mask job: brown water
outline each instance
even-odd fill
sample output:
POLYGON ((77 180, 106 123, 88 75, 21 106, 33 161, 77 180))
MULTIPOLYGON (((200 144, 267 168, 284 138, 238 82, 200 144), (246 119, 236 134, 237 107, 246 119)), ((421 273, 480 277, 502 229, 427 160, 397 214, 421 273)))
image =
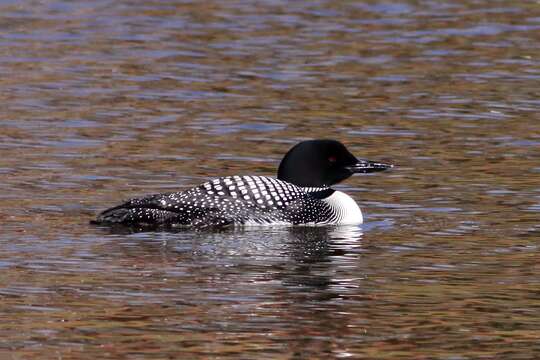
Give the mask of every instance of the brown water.
POLYGON ((0 182, 0 357, 18 359, 269 358, 540 359, 540 4, 536 1, 328 1, 298 2, 272 1, 123 1, 0 1, 0 182), (281 157, 297 140, 321 137, 341 139, 358 156, 398 164, 392 171, 348 179, 340 188, 350 193, 363 208, 367 221, 361 228, 270 228, 207 233, 201 232, 118 234, 87 224, 97 212, 132 196, 184 189, 216 175, 244 174, 273 175, 281 157))

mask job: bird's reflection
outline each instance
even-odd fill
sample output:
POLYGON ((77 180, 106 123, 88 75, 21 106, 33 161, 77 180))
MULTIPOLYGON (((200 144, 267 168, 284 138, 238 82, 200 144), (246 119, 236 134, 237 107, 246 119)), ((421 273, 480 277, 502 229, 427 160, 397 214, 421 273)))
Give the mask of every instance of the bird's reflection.
MULTIPOLYGON (((358 287, 364 267, 360 258, 363 254, 362 245, 363 232, 361 227, 322 227, 248 228, 218 233, 211 233, 187 231, 177 232, 155 232, 124 234, 113 234, 104 248, 99 249, 127 270, 122 275, 128 277, 128 281, 139 282, 139 273, 143 270, 151 276, 145 283, 161 283, 161 279, 167 278, 166 289, 163 293, 150 287, 146 298, 171 303, 182 311, 187 305, 192 309, 203 309, 199 317, 207 329, 215 329, 225 325, 226 329, 259 326, 261 319, 266 319, 290 332, 294 338, 301 339, 305 333, 316 333, 330 337, 335 333, 346 334, 350 332, 347 304, 351 297, 367 290, 358 287), (205 317, 206 310, 217 308, 224 317, 219 319, 205 317), (307 322, 295 322, 300 313, 313 320, 307 322)), ((292 345, 302 351, 302 343, 292 345)), ((138 287, 136 292, 147 291, 138 287)))
POLYGON ((303 263, 313 263, 329 261, 329 257, 344 254, 349 249, 355 249, 361 246, 361 240, 363 236, 362 226, 297 226, 295 227, 277 227, 273 228, 257 227, 248 227, 219 232, 196 232, 186 229, 156 232, 141 232, 136 229, 123 227, 102 229, 114 238, 107 246, 124 250, 125 254, 135 256, 142 253, 147 256, 152 253, 158 252, 162 254, 164 249, 174 254, 190 252, 198 256, 228 255, 235 256, 242 256, 256 259, 283 258, 288 257, 303 263))
POLYGON ((289 241, 288 254, 290 257, 300 263, 317 263, 328 262, 332 256, 337 256, 345 254, 348 248, 355 248, 361 245, 360 241, 362 237, 362 229, 357 226, 346 227, 340 226, 338 227, 296 227, 288 230, 289 241))
POLYGON ((204 265, 206 269, 214 267, 217 272, 225 265, 231 273, 235 268, 248 278, 250 271, 254 274, 269 273, 274 280, 279 280, 284 286, 303 291, 316 289, 320 291, 332 286, 334 292, 325 296, 336 297, 335 290, 339 290, 339 281, 333 276, 343 260, 351 261, 346 255, 357 254, 362 244, 363 229, 358 226, 299 226, 284 228, 254 228, 235 229, 224 232, 199 232, 180 230, 172 232, 137 232, 130 229, 113 229, 114 239, 107 244, 109 253, 119 253, 120 257, 136 259, 138 266, 143 258, 145 264, 160 262, 181 267, 191 264, 204 265))
POLYGON ((356 226, 350 227, 343 227, 296 227, 288 230, 287 257, 291 260, 289 269, 281 273, 283 285, 308 291, 318 290, 318 297, 333 298, 340 295, 333 291, 320 292, 322 290, 329 290, 331 286, 335 287, 339 283, 335 278, 336 260, 347 253, 348 249, 359 247, 362 234, 361 228, 356 226))

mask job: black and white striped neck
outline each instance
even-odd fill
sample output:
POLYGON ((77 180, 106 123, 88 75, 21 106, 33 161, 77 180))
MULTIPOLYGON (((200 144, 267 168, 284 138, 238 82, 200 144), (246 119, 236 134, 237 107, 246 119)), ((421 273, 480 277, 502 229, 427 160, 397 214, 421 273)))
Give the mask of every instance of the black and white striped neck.
POLYGON ((329 187, 304 187, 301 189, 313 197, 319 199, 323 199, 328 197, 332 195, 335 191, 335 190, 329 187))

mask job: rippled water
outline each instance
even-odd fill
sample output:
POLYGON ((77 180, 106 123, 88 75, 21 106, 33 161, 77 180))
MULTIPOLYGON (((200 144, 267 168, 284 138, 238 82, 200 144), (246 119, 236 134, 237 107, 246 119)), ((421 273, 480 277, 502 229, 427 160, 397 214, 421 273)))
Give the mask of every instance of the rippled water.
POLYGON ((293 2, 269 1, 203 1, 0 1, 0 227, 0 356, 8 358, 273 358, 534 359, 540 357, 540 249, 540 4, 535 1, 332 1, 293 2), (281 156, 298 140, 323 137, 341 139, 356 155, 399 165, 390 172, 354 177, 338 187, 351 194, 364 209, 367 222, 363 227, 239 229, 225 232, 117 233, 87 224, 97 212, 128 197, 187 188, 212 176, 236 174, 274 174, 281 156))

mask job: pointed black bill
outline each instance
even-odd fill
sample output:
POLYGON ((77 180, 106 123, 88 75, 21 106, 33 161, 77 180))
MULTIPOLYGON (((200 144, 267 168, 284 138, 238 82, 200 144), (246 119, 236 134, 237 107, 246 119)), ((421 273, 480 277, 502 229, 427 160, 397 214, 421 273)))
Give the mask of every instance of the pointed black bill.
POLYGON ((355 164, 346 168, 353 173, 368 173, 382 171, 393 167, 393 165, 373 161, 365 160, 357 160, 359 161, 355 164))

